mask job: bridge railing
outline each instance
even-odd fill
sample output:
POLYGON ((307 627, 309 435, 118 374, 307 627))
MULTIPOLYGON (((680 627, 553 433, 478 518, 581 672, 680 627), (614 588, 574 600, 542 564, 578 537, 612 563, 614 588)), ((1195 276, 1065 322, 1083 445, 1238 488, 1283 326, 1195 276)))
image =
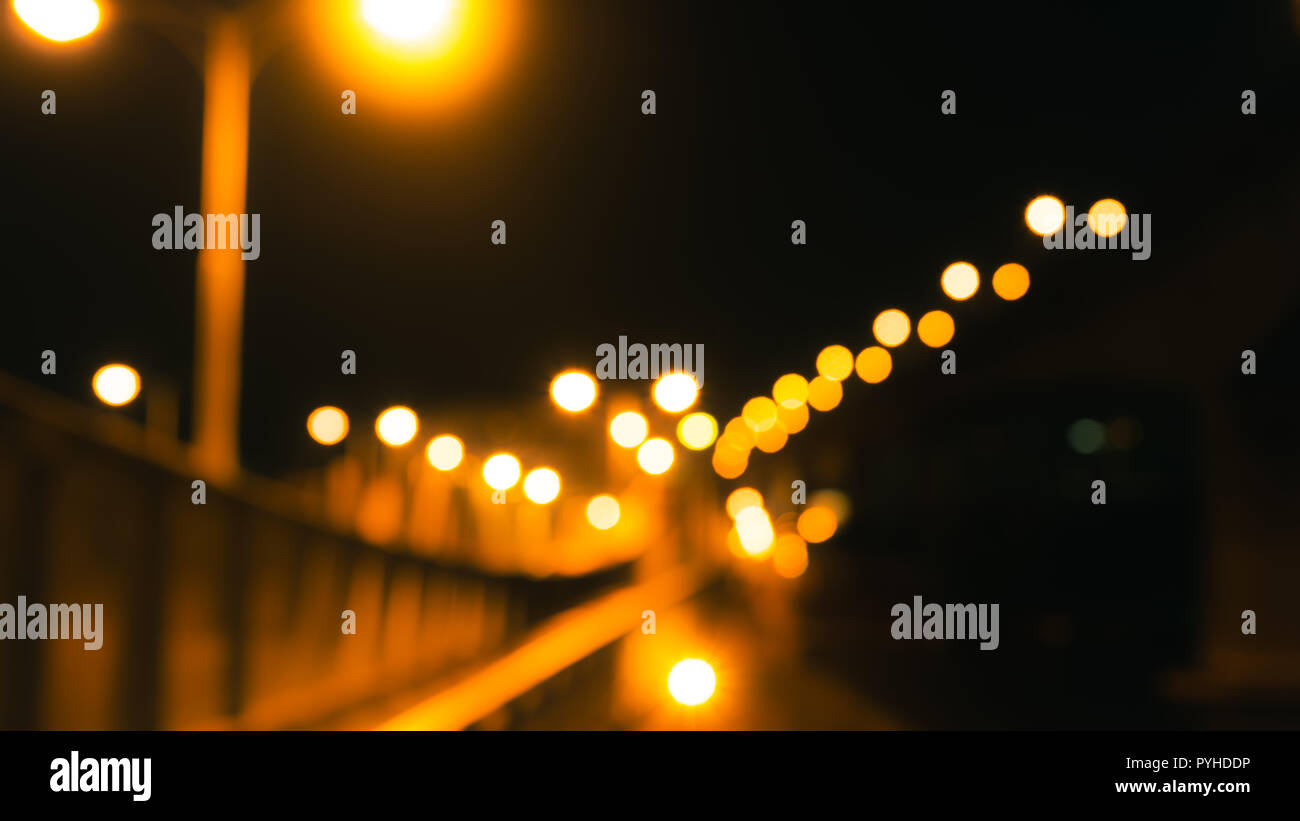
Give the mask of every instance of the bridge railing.
MULTIPOLYGON (((474 552, 447 548, 449 532, 437 521, 425 527, 431 540, 414 548, 404 537, 382 547, 330 525, 326 502, 283 484, 246 477, 230 487, 207 485, 203 504, 194 503, 193 475, 181 446, 154 438, 127 420, 49 397, 4 377, 0 392, 0 603, 103 604, 102 645, 95 651, 74 640, 0 640, 0 727, 11 729, 279 728, 377 725, 368 716, 391 716, 428 695, 431 683, 453 680, 504 656, 550 619, 630 583, 637 573, 629 560, 577 576, 495 573, 449 558, 474 552)), ((665 505, 681 505, 682 489, 645 484, 629 492, 636 522, 623 530, 628 560, 655 546, 656 565, 669 570, 682 556, 678 536, 691 528, 660 529, 665 505)), ((528 507, 481 504, 465 488, 439 488, 463 513, 460 538, 525 540, 528 507)), ((564 666, 607 643, 590 635, 550 658, 545 667, 564 666)), ((506 688, 540 684, 537 667, 506 688)), ((460 710, 457 717, 472 723, 474 710, 460 710)))

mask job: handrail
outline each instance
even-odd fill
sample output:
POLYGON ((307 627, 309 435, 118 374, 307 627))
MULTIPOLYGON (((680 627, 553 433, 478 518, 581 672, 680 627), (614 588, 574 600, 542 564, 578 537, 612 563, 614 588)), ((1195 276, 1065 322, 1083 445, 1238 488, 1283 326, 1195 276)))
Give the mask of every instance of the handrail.
POLYGON ((679 566, 648 581, 617 590, 551 618, 525 637, 518 646, 474 671, 451 686, 377 726, 378 730, 460 730, 479 721, 548 679, 635 629, 641 622, 643 610, 670 607, 699 591, 712 578, 710 573, 699 567, 679 566))

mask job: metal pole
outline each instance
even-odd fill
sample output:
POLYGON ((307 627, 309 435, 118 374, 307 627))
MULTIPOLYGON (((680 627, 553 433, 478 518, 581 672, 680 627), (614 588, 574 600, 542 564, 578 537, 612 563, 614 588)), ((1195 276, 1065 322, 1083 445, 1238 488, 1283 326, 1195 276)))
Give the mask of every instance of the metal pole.
MULTIPOLYGON (((237 242, 234 248, 219 250, 206 248, 198 253, 196 296, 195 358, 196 362, 193 420, 194 458, 200 470, 210 479, 227 482, 239 472, 238 440, 244 283, 244 265, 237 242)), ((204 64, 205 96, 202 147, 201 214, 244 214, 246 203, 249 106, 252 66, 250 35, 245 19, 232 14, 214 17, 207 30, 204 64)))

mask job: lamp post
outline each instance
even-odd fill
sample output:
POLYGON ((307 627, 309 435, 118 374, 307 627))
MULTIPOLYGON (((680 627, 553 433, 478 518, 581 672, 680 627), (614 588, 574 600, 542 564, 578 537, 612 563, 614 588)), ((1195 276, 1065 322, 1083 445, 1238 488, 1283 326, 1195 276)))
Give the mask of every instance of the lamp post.
MULTIPOLYGON (((62 42, 86 37, 100 25, 100 5, 166 36, 201 72, 204 84, 200 205, 202 214, 244 214, 246 205, 250 89, 257 62, 291 28, 289 17, 302 0, 248 0, 236 5, 185 0, 138 0, 120 5, 102 0, 13 0, 13 9, 24 23, 47 39, 62 42)), ((245 267, 237 242, 230 249, 199 249, 196 276, 194 392, 192 423, 192 457, 198 469, 210 480, 229 481, 237 475, 244 287, 245 267)), ((374 28, 425 36, 445 18, 450 0, 360 0, 364 19, 374 28)))
MULTIPOLYGON (((201 72, 204 83, 200 209, 203 214, 243 214, 246 206, 247 161, 250 93, 253 65, 251 33, 255 23, 265 23, 275 2, 253 0, 231 10, 194 2, 163 3, 158 0, 139 0, 110 10, 165 35, 201 72)), ((204 248, 198 251, 196 291, 194 393, 191 455, 198 469, 211 480, 228 481, 237 474, 244 265, 237 241, 228 249, 204 248)), ((99 26, 101 3, 96 0, 14 0, 13 9, 24 23, 47 39, 64 42, 87 36, 99 26)))
MULTIPOLYGON (((198 253, 196 291, 193 456, 199 469, 216 480, 230 480, 238 471, 238 443, 244 285, 245 270, 238 243, 229 243, 230 249, 205 248, 198 253)), ((202 140, 201 211, 205 214, 244 214, 246 205, 249 110, 252 69, 251 37, 247 18, 228 13, 212 17, 206 28, 203 72, 205 93, 202 140)))

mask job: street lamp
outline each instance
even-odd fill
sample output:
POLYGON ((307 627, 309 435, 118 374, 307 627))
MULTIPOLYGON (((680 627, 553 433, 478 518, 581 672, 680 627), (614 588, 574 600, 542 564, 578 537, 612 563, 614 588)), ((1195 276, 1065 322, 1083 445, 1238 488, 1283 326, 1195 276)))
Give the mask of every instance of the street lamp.
POLYGON ((485 460, 482 471, 485 482, 496 491, 505 490, 511 488, 518 482, 521 472, 521 466, 517 458, 507 453, 497 453, 485 460))
POLYGON ((454 4, 451 0, 362 0, 362 16, 371 27, 386 37, 406 42, 424 41, 448 22, 452 15, 454 4))
POLYGON ((336 444, 346 438, 349 430, 349 421, 346 413, 339 408, 332 406, 323 406, 314 410, 309 416, 307 422, 307 428, 311 437, 320 444, 329 446, 336 444))
POLYGON ((42 36, 54 41, 65 42, 83 37, 93 32, 100 22, 100 10, 95 0, 13 0, 14 11, 25 24, 42 36))
POLYGON ((578 412, 586 409, 595 401, 597 394, 596 382, 591 376, 581 370, 571 370, 560 374, 551 383, 550 391, 553 401, 564 410, 571 412, 578 412))
POLYGON ((95 394, 105 404, 116 407, 128 404, 138 395, 140 388, 140 379, 138 374, 132 367, 122 364, 112 364, 101 367, 92 377, 92 387, 95 394))
POLYGON ((464 456, 464 446, 460 439, 450 434, 442 434, 431 440, 426 449, 426 458, 433 467, 443 472, 452 470, 460 464, 464 456))
MULTIPOLYGON (((324 0, 261 0, 205 5, 162 0, 138 0, 120 5, 104 0, 12 0, 15 13, 31 30, 51 40, 66 41, 86 36, 100 27, 102 4, 110 17, 118 15, 143 24, 169 39, 200 71, 204 82, 200 211, 206 214, 244 214, 246 206, 250 92, 252 79, 265 54, 305 18, 320 18, 324 0)), ((229 249, 206 248, 198 251, 196 278, 195 351, 192 455, 197 467, 212 480, 230 480, 239 472, 238 441, 245 266, 237 242, 229 249)), ((464 0, 348 0, 370 27, 389 38, 420 42, 445 31, 463 15, 464 0)))
POLYGON ((713 695, 716 688, 716 675, 711 665, 701 659, 693 658, 680 661, 670 671, 667 682, 668 689, 674 700, 683 705, 693 707, 703 704, 713 695))
POLYGON ((391 447, 400 447, 410 442, 415 436, 418 430, 418 418, 410 408, 403 406, 393 406, 382 412, 377 418, 375 426, 377 435, 382 442, 391 447))
MULTIPOLYGON (((123 6, 122 11, 164 33, 191 62, 197 60, 205 84, 200 210, 209 214, 241 214, 245 212, 249 98, 253 68, 251 31, 268 20, 272 3, 261 0, 230 10, 189 11, 177 4, 148 0, 123 6)), ((244 265, 237 249, 202 249, 197 256, 193 457, 199 469, 212 479, 229 480, 238 472, 238 420, 244 280, 244 265)), ((91 33, 100 23, 100 4, 91 0, 14 0, 15 13, 33 30, 49 39, 68 40, 91 33)))

